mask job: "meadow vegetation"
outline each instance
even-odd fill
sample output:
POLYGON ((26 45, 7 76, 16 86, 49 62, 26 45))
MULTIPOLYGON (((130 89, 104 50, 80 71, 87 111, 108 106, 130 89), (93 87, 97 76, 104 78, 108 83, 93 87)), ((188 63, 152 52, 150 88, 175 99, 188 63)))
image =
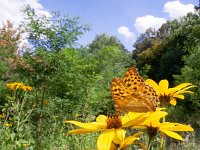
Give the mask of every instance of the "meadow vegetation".
MULTIPOLYGON (((100 35, 96 35, 95 39, 86 47, 79 44, 78 39, 87 32, 92 30, 90 26, 82 23, 78 17, 71 18, 67 16, 63 16, 58 12, 53 12, 51 17, 38 15, 29 6, 23 11, 26 16, 26 21, 16 29, 10 21, 6 22, 0 30, 0 123, 0 150, 14 149, 18 150, 25 149, 29 150, 33 149, 40 150, 79 150, 97 149, 97 139, 99 136, 98 131, 91 134, 67 135, 68 132, 76 128, 76 126, 66 123, 66 120, 75 120, 81 122, 94 122, 99 115, 106 115, 115 113, 113 102, 110 89, 111 82, 114 77, 121 78, 126 70, 132 66, 136 67, 143 79, 151 78, 158 83, 160 80, 167 79, 169 83, 169 87, 174 87, 183 83, 191 83, 197 87, 190 89, 194 94, 185 94, 184 100, 178 100, 176 105, 172 106, 167 109, 167 120, 171 122, 176 122, 189 125, 194 129, 194 132, 188 132, 180 133, 184 139, 181 141, 174 140, 167 138, 165 142, 164 149, 192 149, 196 150, 200 149, 200 119, 199 115, 200 111, 200 30, 200 14, 196 13, 190 13, 179 19, 169 21, 161 26, 159 30, 149 29, 144 33, 140 35, 137 40, 133 45, 135 50, 131 52, 126 50, 122 43, 114 36, 103 33, 100 35), (19 46, 22 41, 22 36, 25 32, 29 45, 19 46)), ((152 144, 152 149, 159 149, 158 141, 156 138, 152 144)), ((141 134, 140 139, 147 143, 147 136, 141 134)), ((132 136, 133 131, 129 130, 127 133, 132 136)), ((139 147, 130 146, 129 149, 136 149, 139 147)))

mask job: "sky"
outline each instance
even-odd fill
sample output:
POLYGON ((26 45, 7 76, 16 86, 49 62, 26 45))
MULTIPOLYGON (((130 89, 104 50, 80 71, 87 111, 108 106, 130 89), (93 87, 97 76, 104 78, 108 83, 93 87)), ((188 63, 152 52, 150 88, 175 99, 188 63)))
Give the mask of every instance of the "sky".
POLYGON ((81 23, 90 25, 92 29, 91 31, 87 32, 80 38, 79 43, 85 46, 89 44, 94 40, 95 36, 106 32, 110 36, 116 36, 129 51, 134 50, 133 45, 137 38, 140 34, 145 32, 149 27, 157 29, 164 23, 168 20, 177 19, 189 12, 194 12, 194 6, 199 4, 199 0, 0 0, 0 22, 5 22, 6 20, 10 20, 17 26, 24 19, 22 12, 20 11, 24 5, 30 5, 39 14, 44 14, 51 17, 51 11, 60 11, 62 15, 67 15, 71 17, 75 17, 80 16, 81 20, 81 23))

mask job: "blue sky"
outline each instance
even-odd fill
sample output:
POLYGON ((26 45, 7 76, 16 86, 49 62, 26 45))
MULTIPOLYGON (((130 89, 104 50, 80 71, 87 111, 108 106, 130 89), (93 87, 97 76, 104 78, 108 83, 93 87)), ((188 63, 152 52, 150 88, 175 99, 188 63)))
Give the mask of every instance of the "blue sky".
POLYGON ((18 11, 23 4, 29 4, 34 7, 37 11, 46 13, 47 14, 52 11, 59 11, 63 14, 68 15, 72 17, 79 16, 81 17, 81 23, 92 25, 92 30, 88 32, 80 38, 80 43, 84 45, 91 43, 95 36, 95 35, 105 33, 109 35, 113 35, 118 37, 128 50, 133 50, 132 46, 137 37, 147 29, 147 28, 152 27, 158 29, 166 20, 173 19, 178 19, 179 17, 184 15, 188 12, 193 11, 194 5, 198 5, 198 0, 56 0, 8 0, 1 0, 0 13, 1 22, 6 20, 4 19, 12 19, 16 22, 23 18, 19 15, 17 15, 18 11))

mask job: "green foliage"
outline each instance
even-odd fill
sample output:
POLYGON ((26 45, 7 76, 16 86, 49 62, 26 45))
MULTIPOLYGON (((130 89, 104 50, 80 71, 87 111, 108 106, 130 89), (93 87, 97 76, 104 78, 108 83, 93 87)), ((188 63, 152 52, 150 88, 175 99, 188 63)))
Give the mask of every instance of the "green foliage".
MULTIPOLYGON (((71 149, 81 148, 86 149, 91 148, 91 136, 88 136, 80 145, 74 144, 74 140, 79 140, 72 137, 66 137, 65 133, 69 129, 64 126, 63 120, 68 120, 72 119, 88 121, 94 120, 95 116, 99 114, 108 114, 114 111, 110 91, 110 81, 116 76, 121 76, 125 66, 130 66, 131 62, 129 54, 121 43, 116 37, 103 34, 96 37, 89 47, 84 48, 77 45, 77 41, 84 32, 89 30, 89 27, 80 23, 79 18, 62 17, 58 12, 52 14, 52 16, 45 16, 37 15, 33 9, 27 7, 23 10, 26 15, 26 21, 23 26, 27 34, 27 38, 31 47, 23 53, 12 58, 12 62, 15 62, 14 67, 8 65, 8 69, 12 69, 12 73, 9 77, 9 82, 14 81, 22 81, 33 87, 33 91, 29 95, 31 111, 23 109, 19 114, 25 114, 29 116, 26 122, 26 127, 20 132, 25 132, 28 134, 19 135, 13 134, 11 130, 6 131, 2 138, 8 140, 13 139, 11 145, 3 143, 3 147, 12 148, 17 145, 21 149, 23 142, 28 143, 30 148, 39 149, 55 149, 53 148, 64 149, 67 147, 71 149)), ((7 105, 6 101, 1 101, 2 106, 7 105)), ((12 115, 20 118, 16 112, 12 115)), ((7 53, 11 59, 10 51, 7 53)), ((11 48, 10 44, 5 46, 11 48)), ((3 96, 6 91, 2 91, 3 96)), ((94 142, 93 147, 97 145, 94 142)), ((24 121, 24 118, 19 119, 24 121)), ((2 56, 4 59, 6 56, 2 56)))
POLYGON ((188 112, 193 112, 195 110, 199 110, 200 106, 200 100, 199 102, 200 96, 199 98, 200 91, 199 87, 200 75, 200 66, 199 68, 200 62, 199 58, 200 56, 200 48, 198 45, 192 52, 184 57, 185 65, 182 69, 182 74, 180 75, 175 76, 177 82, 190 82, 197 86, 195 89, 195 94, 191 97, 193 98, 187 99, 189 100, 182 102, 186 104, 184 104, 184 109, 190 111, 188 112), (189 103, 189 108, 188 106, 189 103))
MULTIPOLYGON (((140 36, 134 45, 135 49, 133 52, 133 58, 136 62, 136 65, 140 70, 147 71, 146 73, 148 77, 153 79, 158 82, 162 79, 166 79, 170 82, 170 86, 180 83, 184 82, 188 82, 192 83, 198 87, 193 90, 195 94, 192 96, 186 96, 185 101, 179 101, 175 109, 170 112, 171 116, 171 120, 180 120, 180 122, 191 124, 195 128, 196 132, 196 139, 200 138, 199 137, 199 124, 197 120, 199 117, 195 114, 199 114, 200 103, 199 98, 200 91, 199 88, 199 76, 200 72, 199 63, 200 52, 199 54, 200 25, 199 27, 200 18, 198 13, 190 13, 177 20, 169 21, 161 26, 161 28, 156 31, 150 29, 140 36)), ((195 145, 194 143, 191 145, 182 145, 182 147, 191 147, 195 145)), ((173 147, 178 147, 177 145, 173 147)))
POLYGON ((109 36, 105 33, 101 35, 97 35, 93 42, 89 45, 89 48, 87 52, 86 52, 89 57, 86 57, 87 60, 89 64, 93 64, 93 81, 91 85, 90 83, 91 89, 87 92, 89 93, 88 98, 90 100, 89 107, 90 111, 94 113, 95 115, 102 114, 107 114, 113 112, 113 108, 110 91, 110 83, 113 78, 113 77, 118 76, 120 77, 125 68, 125 66, 129 66, 131 64, 131 60, 129 55, 128 53, 124 48, 124 47, 116 37, 112 36, 109 36))
POLYGON ((29 35, 28 34, 28 39, 31 44, 35 48, 43 48, 46 50, 50 51, 54 50, 55 51, 59 51, 63 48, 66 47, 70 48, 71 47, 76 46, 76 42, 81 35, 86 31, 90 30, 89 26, 87 25, 82 25, 80 22, 80 18, 78 17, 71 18, 67 16, 61 16, 59 12, 52 12, 51 16, 45 16, 37 15, 34 10, 29 6, 28 6, 24 8, 24 12, 27 16, 25 24, 25 30, 29 35))
POLYGON ((3 116, 0 121, 1 123, 1 131, 0 129, 1 134, 0 143, 0 147, 3 149, 19 149, 24 147, 23 143, 24 144, 29 144, 29 145, 33 144, 33 138, 30 131, 31 131, 31 126, 32 126, 29 121, 30 121, 30 116, 34 109, 31 95, 25 91, 20 88, 20 87, 22 87, 21 83, 12 83, 10 84, 15 84, 14 89, 10 88, 9 89, 5 89, 4 93, 8 93, 1 98, 4 98, 4 103, 2 103, 1 108, 1 115, 3 116))
POLYGON ((19 52, 18 45, 20 41, 21 38, 20 37, 22 33, 20 27, 15 29, 13 28, 13 24, 9 21, 7 21, 0 30, 0 80, 8 80, 10 75, 11 75, 13 70, 15 66, 13 60, 18 54, 19 52))
MULTIPOLYGON (((93 121, 98 114, 108 114, 114 112, 113 104, 110 92, 110 83, 114 77, 122 77, 123 73, 128 66, 136 65, 140 72, 145 78, 150 77, 157 81, 165 78, 169 80, 171 84, 182 82, 190 82, 197 86, 195 95, 181 102, 176 113, 183 114, 186 112, 193 115, 181 118, 185 122, 193 124, 195 128, 199 128, 199 123, 194 119, 198 117, 194 115, 200 109, 200 91, 199 87, 200 73, 200 46, 198 45, 200 37, 199 14, 189 14, 179 20, 173 20, 166 23, 157 31, 150 29, 140 36, 134 45, 135 49, 132 54, 133 60, 128 52, 120 41, 115 36, 110 36, 105 33, 96 36, 92 43, 85 48, 78 45, 77 41, 85 32, 91 30, 88 26, 81 23, 79 17, 71 18, 67 16, 61 16, 59 12, 52 13, 51 16, 43 16, 36 14, 34 10, 29 7, 25 7, 24 12, 27 17, 24 26, 31 48, 24 53, 18 54, 19 49, 17 44, 19 43, 21 33, 21 29, 13 29, 12 24, 8 23, 1 29, 0 44, 0 73, 2 85, 6 82, 17 81, 21 81, 33 87, 33 91, 27 93, 22 91, 14 93, 1 86, 0 104, 1 114, 5 114, 8 118, 0 119, 1 127, 0 131, 1 135, 0 142, 1 149, 24 149, 23 144, 30 144, 29 149, 87 149, 96 148, 96 142, 97 134, 89 135, 84 135, 79 137, 71 136, 66 136, 65 133, 74 128, 64 125, 63 120, 93 121), (13 123, 11 127, 4 127, 6 122, 13 123)), ((194 142, 190 145, 184 145, 181 147, 194 147, 194 142)), ((175 114, 172 119, 177 117, 175 114)))
POLYGON ((184 61, 182 60, 183 56, 187 55, 189 51, 193 49, 199 40, 199 15, 190 13, 188 15, 183 17, 179 20, 175 20, 169 21, 161 26, 161 28, 156 31, 150 29, 140 36, 134 45, 136 49, 133 52, 133 57, 136 61, 138 68, 143 69, 146 64, 152 66, 148 73, 149 77, 157 81, 158 81, 164 78, 169 80, 172 85, 174 80, 172 75, 181 74, 181 69, 184 65, 184 61))

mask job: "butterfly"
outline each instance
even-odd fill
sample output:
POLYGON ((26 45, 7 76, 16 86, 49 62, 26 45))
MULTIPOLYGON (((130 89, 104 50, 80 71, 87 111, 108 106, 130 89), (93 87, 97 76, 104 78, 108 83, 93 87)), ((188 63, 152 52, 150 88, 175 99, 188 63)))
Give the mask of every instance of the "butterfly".
POLYGON ((127 71, 122 79, 118 78, 117 77, 112 80, 111 85, 111 91, 112 97, 115 103, 115 107, 117 111, 124 112, 151 112, 155 111, 159 101, 159 97, 156 93, 156 92, 151 86, 147 85, 138 73, 136 69, 132 67, 127 71))

